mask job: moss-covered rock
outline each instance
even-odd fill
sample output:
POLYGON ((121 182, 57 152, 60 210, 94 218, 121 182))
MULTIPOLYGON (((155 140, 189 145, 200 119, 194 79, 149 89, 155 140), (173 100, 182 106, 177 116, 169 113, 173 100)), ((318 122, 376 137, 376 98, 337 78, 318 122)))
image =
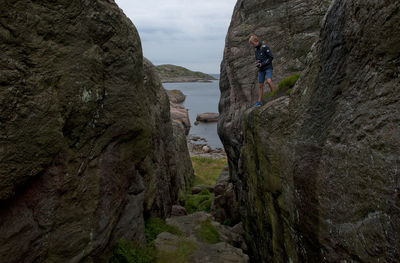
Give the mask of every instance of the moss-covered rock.
POLYGON ((170 213, 171 206, 177 201, 179 189, 193 174, 187 173, 188 179, 181 179, 182 171, 178 174, 182 161, 175 158, 190 160, 187 151, 175 152, 183 144, 175 140, 169 112, 169 101, 158 76, 150 62, 143 59, 139 35, 134 26, 113 1, 2 1, 2 13, 0 29, 0 99, 2 107, 0 114, 0 206, 0 262, 102 262, 120 239, 141 241, 145 239, 143 214, 165 217, 170 213))
MULTIPOLYGON (((400 236, 399 198, 399 188, 397 170, 399 166, 400 136, 399 108, 400 94, 400 77, 398 73, 398 60, 400 53, 400 16, 396 15, 400 9, 400 2, 332 1, 332 5, 325 17, 319 38, 308 56, 309 65, 305 68, 290 95, 277 98, 260 107, 245 110, 239 107, 225 115, 226 119, 219 128, 229 159, 230 173, 241 207, 241 214, 252 259, 256 262, 336 262, 345 261, 368 262, 396 262, 400 253, 397 240, 400 236)), ((230 90, 222 89, 222 103, 228 106, 232 99, 232 89, 236 92, 246 86, 240 81, 233 79, 230 90)), ((246 1, 239 1, 235 11, 246 17, 246 1)), ((240 59, 228 58, 229 67, 239 64, 240 59)), ((220 87, 228 87, 226 82, 220 87)), ((239 20, 231 23, 243 22, 239 20)))

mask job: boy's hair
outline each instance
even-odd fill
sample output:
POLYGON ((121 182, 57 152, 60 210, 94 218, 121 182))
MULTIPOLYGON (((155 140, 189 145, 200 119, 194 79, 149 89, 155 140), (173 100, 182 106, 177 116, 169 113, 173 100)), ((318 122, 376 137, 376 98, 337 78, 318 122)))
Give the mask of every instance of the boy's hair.
POLYGON ((257 36, 255 35, 251 35, 249 39, 249 42, 259 42, 259 40, 257 36))

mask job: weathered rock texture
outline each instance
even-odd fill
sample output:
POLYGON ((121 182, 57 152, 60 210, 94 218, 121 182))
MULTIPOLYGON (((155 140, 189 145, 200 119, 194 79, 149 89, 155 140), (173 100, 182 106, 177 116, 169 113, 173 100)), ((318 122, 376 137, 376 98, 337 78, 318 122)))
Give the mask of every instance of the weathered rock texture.
MULTIPOLYGON (((276 86, 284 78, 300 71, 305 67, 306 56, 312 45, 318 38, 320 23, 329 5, 330 0, 316 0, 308 1, 302 0, 280 1, 263 0, 259 1, 251 0, 238 0, 233 13, 231 24, 227 33, 223 60, 221 64, 220 86, 221 96, 219 106, 220 117, 218 124, 218 133, 231 160, 237 161, 240 153, 241 129, 241 121, 243 113, 249 106, 254 104, 258 95, 257 73, 258 69, 254 66, 254 52, 248 41, 250 35, 257 34, 271 49, 275 57, 273 62, 274 66, 273 80, 276 86)), ((231 165, 230 169, 234 169, 235 165, 231 165)))
POLYGON ((228 167, 225 167, 222 171, 213 189, 214 197, 211 208, 211 213, 214 217, 217 222, 224 223, 229 222, 232 224, 237 224, 240 220, 239 207, 234 190, 233 185, 230 179, 228 167))
MULTIPOLYGON (((231 176, 239 199, 244 227, 248 235, 247 240, 254 262, 396 262, 400 256, 400 197, 399 193, 400 137, 400 27, 400 3, 396 1, 345 1, 335 0, 332 4, 324 21, 319 39, 309 57, 309 65, 303 73, 290 96, 281 97, 257 109, 248 109, 242 117, 242 127, 228 125, 239 118, 240 106, 234 112, 228 103, 230 94, 244 85, 234 80, 231 71, 243 65, 233 60, 222 84, 221 110, 225 119, 220 122, 219 130, 228 154, 231 176), (232 129, 238 129, 237 136, 232 136, 232 129)), ((222 72, 227 71, 224 62, 222 72)))
POLYGON ((221 224, 213 220, 212 216, 203 212, 196 212, 190 215, 170 217, 166 221, 167 225, 176 227, 182 232, 182 236, 179 236, 164 232, 158 235, 154 245, 159 252, 169 253, 175 251, 184 244, 186 243, 186 247, 191 247, 194 249, 190 253, 190 260, 186 261, 189 263, 245 263, 249 262, 249 258, 243 251, 246 247, 243 238, 243 227, 239 224, 232 228, 221 224), (211 227, 208 227, 208 235, 212 235, 213 231, 217 232, 218 240, 214 240, 216 243, 209 243, 199 237, 199 232, 202 227, 202 224, 208 222, 211 227))
POLYGON ((0 161, 0 262, 104 262, 110 249, 120 238, 144 240, 143 213, 166 217, 177 199, 179 188, 182 184, 177 172, 182 162, 176 160, 175 150, 180 142, 174 140, 169 110, 169 101, 151 64, 143 59, 140 40, 135 28, 113 1, 94 0, 76 1, 1 1, 0 30, 0 161))

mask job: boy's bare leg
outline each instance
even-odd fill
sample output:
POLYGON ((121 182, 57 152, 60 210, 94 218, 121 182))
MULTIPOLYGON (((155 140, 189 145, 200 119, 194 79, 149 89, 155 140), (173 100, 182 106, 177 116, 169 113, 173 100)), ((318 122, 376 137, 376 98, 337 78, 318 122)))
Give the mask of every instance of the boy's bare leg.
POLYGON ((258 100, 256 101, 261 102, 263 91, 263 83, 259 83, 259 93, 258 100))
POLYGON ((269 79, 268 77, 267 82, 271 90, 272 93, 274 90, 274 86, 272 80, 273 79, 269 79))

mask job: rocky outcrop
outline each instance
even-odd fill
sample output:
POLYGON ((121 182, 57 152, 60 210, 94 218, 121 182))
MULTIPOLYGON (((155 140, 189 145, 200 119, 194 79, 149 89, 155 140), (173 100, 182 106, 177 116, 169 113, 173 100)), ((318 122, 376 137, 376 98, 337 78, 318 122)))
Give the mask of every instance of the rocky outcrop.
POLYGON ((191 126, 188 111, 184 106, 171 102, 170 103, 170 113, 172 121, 175 123, 184 130, 186 136, 187 135, 188 135, 190 131, 191 126))
POLYGON ((186 97, 182 92, 183 91, 177 90, 166 90, 167 94, 169 98, 170 102, 175 103, 182 103, 184 102, 186 97))
POLYGON ((186 135, 188 135, 191 127, 188 111, 184 106, 180 105, 180 103, 183 103, 186 97, 180 90, 165 90, 167 93, 170 103, 170 113, 172 121, 179 126, 184 130, 186 135))
MULTIPOLYGON (((324 20, 319 39, 308 57, 308 64, 289 97, 283 96, 259 108, 243 111, 247 96, 236 92, 247 85, 233 77, 243 64, 239 59, 229 59, 222 63, 223 79, 221 83, 222 97, 220 107, 223 117, 218 128, 229 157, 230 173, 239 200, 241 214, 250 252, 255 262, 339 262, 343 261, 370 262, 397 262, 400 255, 400 248, 397 241, 400 237, 399 154, 400 148, 399 89, 400 83, 399 66, 400 48, 399 15, 400 5, 397 1, 373 2, 335 0, 332 4, 324 20)), ((239 1, 234 14, 245 7, 246 1, 239 1)), ((230 37, 228 33, 227 44, 230 49, 230 37)))
POLYGON ((218 113, 206 112, 207 113, 202 113, 197 115, 196 117, 196 121, 203 122, 217 122, 219 117, 219 115, 218 113))
POLYGON ((169 112, 169 101, 151 63, 143 60, 140 40, 135 28, 113 1, 26 1, 2 2, 0 22, 0 100, 2 106, 0 112, 0 262, 104 262, 110 249, 120 238, 144 240, 144 214, 166 217, 177 199, 179 189, 182 184, 177 171, 180 167, 179 154, 170 149, 178 149, 180 142, 175 140, 169 112))
POLYGON ((304 69, 306 62, 306 56, 313 43, 317 40, 321 21, 331 1, 327 0, 317 0, 307 1, 303 0, 277 1, 263 0, 259 1, 251 0, 238 0, 234 9, 230 26, 226 38, 223 60, 221 64, 220 85, 221 96, 219 106, 220 117, 218 123, 218 134, 225 148, 229 155, 230 169, 234 169, 240 154, 241 136, 241 122, 244 111, 250 106, 254 104, 258 96, 257 69, 254 65, 254 52, 248 41, 250 35, 255 34, 270 47, 275 57, 273 62, 274 68, 273 80, 276 86, 283 79, 288 76, 299 72, 304 69))

